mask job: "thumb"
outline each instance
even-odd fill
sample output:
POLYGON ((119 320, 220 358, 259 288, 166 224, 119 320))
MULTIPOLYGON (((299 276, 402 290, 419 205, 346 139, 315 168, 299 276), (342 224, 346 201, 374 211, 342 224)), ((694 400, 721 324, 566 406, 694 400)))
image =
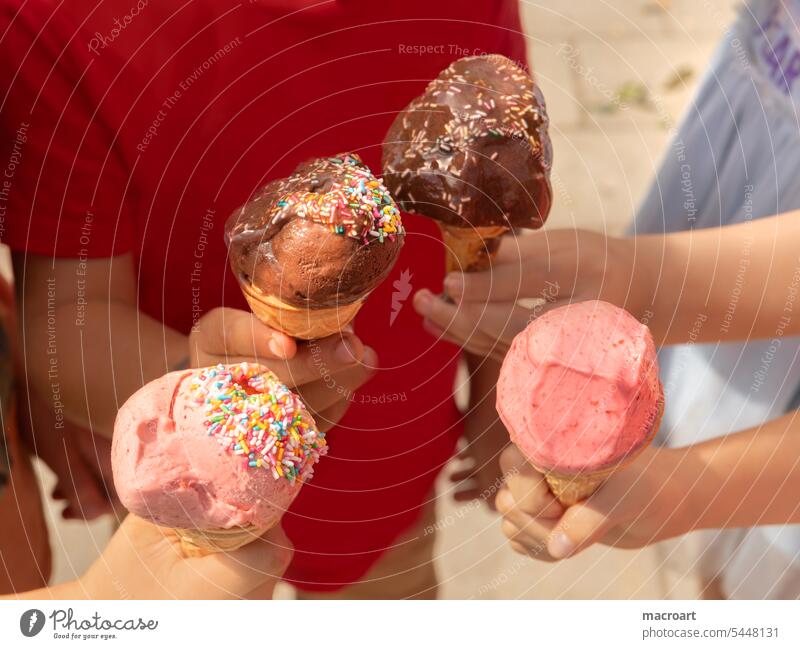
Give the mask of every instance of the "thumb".
POLYGON ((607 515, 593 508, 590 503, 580 503, 568 508, 551 533, 547 541, 548 553, 555 559, 561 559, 571 556, 597 542, 606 534, 613 524, 607 515))

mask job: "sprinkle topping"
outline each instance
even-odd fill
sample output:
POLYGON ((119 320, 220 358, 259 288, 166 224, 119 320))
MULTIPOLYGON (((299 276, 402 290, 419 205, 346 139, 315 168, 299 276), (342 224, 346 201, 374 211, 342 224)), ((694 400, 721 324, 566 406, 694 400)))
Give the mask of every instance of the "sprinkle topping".
POLYGON ((499 55, 468 57, 455 61, 428 85, 424 93, 415 99, 397 116, 384 143, 384 179, 402 209, 411 212, 420 211, 427 216, 461 227, 494 225, 530 227, 541 227, 549 211, 551 200, 549 177, 552 160, 552 148, 547 130, 549 122, 543 96, 531 77, 512 61, 499 55), (466 196, 472 197, 472 207, 464 206, 466 196))
POLYGON ((400 213, 388 190, 372 173, 356 154, 340 154, 339 156, 319 159, 301 168, 284 182, 286 186, 299 185, 303 188, 280 195, 272 210, 272 221, 281 220, 287 211, 330 227, 331 232, 368 242, 376 239, 381 243, 387 238, 392 241, 395 236, 404 234, 400 213))
POLYGON ((195 376, 191 385, 197 403, 205 405, 205 423, 209 435, 215 438, 226 451, 242 457, 247 468, 270 470, 275 480, 285 479, 292 483, 299 479, 303 483, 313 475, 313 465, 328 451, 324 433, 320 432, 299 398, 270 371, 262 366, 245 362, 234 365, 219 365, 201 370, 195 376))

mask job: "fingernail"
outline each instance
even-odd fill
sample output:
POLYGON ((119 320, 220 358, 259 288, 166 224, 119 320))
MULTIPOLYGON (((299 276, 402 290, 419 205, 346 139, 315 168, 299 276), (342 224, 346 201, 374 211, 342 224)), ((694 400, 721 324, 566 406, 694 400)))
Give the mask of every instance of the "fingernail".
POLYGON ((450 273, 445 277, 444 286, 445 292, 452 296, 456 296, 461 294, 463 290, 463 275, 456 273, 450 273))
POLYGON ((431 308, 433 296, 429 291, 424 289, 417 292, 414 297, 414 304, 417 311, 424 316, 429 315, 431 308))
POLYGON ((337 361, 343 364, 353 364, 359 361, 364 349, 354 340, 348 336, 344 336, 340 342, 339 342, 335 351, 335 357, 337 361))
POLYGON ((576 549, 571 539, 562 531, 556 531, 550 538, 547 545, 549 554, 556 559, 566 558, 576 549))
POLYGON ((277 338, 271 338, 268 343, 268 347, 273 354, 278 357, 283 358, 285 354, 283 346, 277 338))

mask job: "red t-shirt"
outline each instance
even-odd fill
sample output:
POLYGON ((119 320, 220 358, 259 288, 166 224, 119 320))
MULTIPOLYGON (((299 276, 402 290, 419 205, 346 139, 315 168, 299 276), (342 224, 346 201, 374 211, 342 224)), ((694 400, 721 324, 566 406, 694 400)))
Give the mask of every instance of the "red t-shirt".
MULTIPOLYGON (((496 51, 524 63, 525 49, 516 0, 331 0, 283 0, 164 2, 133 0, 64 3, 45 0, 0 0, 2 101, 2 165, 9 164, 0 183, 0 234, 12 248, 42 255, 103 257, 132 251, 137 265, 140 310, 183 332, 206 310, 220 305, 247 308, 227 263, 222 227, 227 216, 270 178, 288 175, 302 159, 356 150, 377 172, 381 141, 395 115, 453 60, 468 54, 496 51)), ((355 395, 346 417, 329 435, 331 451, 283 521, 297 551, 287 578, 306 589, 326 590, 357 580, 418 514, 439 472, 450 457, 462 429, 452 395, 458 349, 430 338, 408 302, 391 321, 393 283, 408 269, 413 289, 442 287, 443 255, 436 226, 424 218, 406 215, 407 242, 391 277, 372 294, 355 322, 356 333, 379 354, 381 371, 355 395)))

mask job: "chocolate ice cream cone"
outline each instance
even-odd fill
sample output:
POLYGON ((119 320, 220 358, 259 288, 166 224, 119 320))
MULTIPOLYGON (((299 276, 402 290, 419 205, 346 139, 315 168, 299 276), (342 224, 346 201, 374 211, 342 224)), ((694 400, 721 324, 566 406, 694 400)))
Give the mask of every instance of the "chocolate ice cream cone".
POLYGON ((364 298, 348 304, 343 304, 327 308, 309 309, 290 305, 271 295, 266 295, 254 287, 241 284, 242 291, 254 314, 264 323, 273 328, 281 331, 294 338, 305 340, 320 339, 339 332, 353 320, 364 302, 364 298))
POLYGON ((386 188, 356 154, 345 153, 332 157, 316 158, 300 164, 291 176, 270 182, 229 218, 225 228, 231 266, 253 311, 263 322, 296 338, 309 340, 329 336, 342 330, 355 316, 366 298, 390 273, 402 249, 405 233, 396 203, 386 188))
POLYGON ((507 232, 508 228, 501 226, 471 227, 466 228, 456 227, 439 222, 446 251, 446 272, 476 272, 489 269, 500 245, 500 237, 507 232))

